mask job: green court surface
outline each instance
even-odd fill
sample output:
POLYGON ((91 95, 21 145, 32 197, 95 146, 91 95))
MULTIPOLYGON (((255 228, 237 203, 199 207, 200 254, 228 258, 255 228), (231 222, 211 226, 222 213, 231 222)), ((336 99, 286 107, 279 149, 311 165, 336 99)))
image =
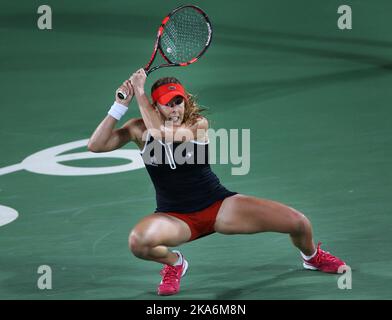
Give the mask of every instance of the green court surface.
MULTIPOLYGON (((145 64, 149 58, 158 25, 165 14, 182 3, 175 1, 130 0, 126 1, 34 1, 3 1, 0 5, 0 171, 0 205, 15 209, 20 214, 16 220, 0 227, 0 299, 344 299, 391 299, 392 295, 392 211, 392 110, 392 70, 391 1, 282 0, 278 1, 196 1, 211 17, 214 29, 212 45, 204 57, 193 66, 158 70, 148 78, 148 87, 160 76, 174 75, 209 108, 207 114, 212 128, 251 129, 250 172, 242 176, 231 175, 231 164, 214 164, 213 169, 227 188, 241 193, 279 201, 304 212, 313 223, 316 241, 323 241, 323 248, 344 259, 352 269, 352 290, 338 289, 338 276, 303 270, 298 250, 293 247, 287 235, 270 233, 230 236, 215 234, 180 247, 190 264, 189 272, 182 282, 180 294, 169 297, 158 297, 155 293, 161 265, 135 258, 129 251, 127 242, 129 231, 142 217, 155 209, 155 194, 147 173, 143 168, 113 174, 64 176, 32 172, 14 166, 41 150, 88 138, 113 102, 115 89, 134 71, 145 64), (53 12, 53 30, 37 29, 37 8, 42 4, 50 5, 53 12), (353 30, 339 30, 337 8, 342 4, 351 5, 353 18, 353 30), (53 283, 51 290, 38 290, 38 268, 42 265, 51 266, 53 283)), ((124 159, 80 159, 62 163, 74 167, 105 167, 126 164, 124 159)), ((139 117, 138 106, 133 102, 127 117, 139 117)), ((65 153, 86 152, 86 146, 65 153)), ((123 150, 136 149, 136 145, 126 145, 123 150)), ((42 160, 42 167, 53 165, 42 160)))

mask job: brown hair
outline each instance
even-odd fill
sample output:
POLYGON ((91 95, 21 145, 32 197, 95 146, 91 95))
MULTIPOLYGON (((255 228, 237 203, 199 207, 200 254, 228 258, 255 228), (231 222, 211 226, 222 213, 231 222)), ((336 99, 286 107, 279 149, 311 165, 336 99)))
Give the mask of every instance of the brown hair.
MULTIPOLYGON (((199 119, 204 116, 200 113, 206 110, 206 109, 199 106, 196 100, 195 96, 186 91, 187 99, 185 102, 185 106, 184 117, 183 122, 188 125, 192 125, 199 119)), ((152 86, 151 89, 151 93, 157 88, 162 85, 170 83, 176 83, 181 84, 181 83, 177 78, 173 77, 166 77, 158 79, 152 86)))

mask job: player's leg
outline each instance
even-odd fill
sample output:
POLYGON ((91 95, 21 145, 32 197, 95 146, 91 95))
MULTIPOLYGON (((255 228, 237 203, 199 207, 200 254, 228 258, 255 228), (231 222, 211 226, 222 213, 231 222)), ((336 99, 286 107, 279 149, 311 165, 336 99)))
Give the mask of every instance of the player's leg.
POLYGON ((178 255, 167 248, 170 247, 174 247, 186 242, 190 239, 191 235, 190 229, 184 221, 168 215, 155 213, 145 217, 134 227, 129 236, 129 245, 130 249, 134 255, 142 259, 155 261, 164 264, 173 265, 178 259, 178 255))
POLYGON ((184 276, 188 268, 188 263, 180 252, 171 251, 167 247, 177 246, 188 241, 191 237, 191 231, 188 225, 183 221, 175 217, 164 214, 152 214, 142 219, 135 227, 130 234, 129 239, 129 246, 134 255, 143 259, 155 261, 164 264, 161 273, 162 279, 157 289, 158 295, 169 295, 176 294, 180 289, 181 278, 184 276))
POLYGON ((217 215, 215 226, 215 230, 220 233, 227 234, 247 234, 270 231, 289 234, 293 243, 297 247, 306 255, 312 255, 315 251, 315 247, 313 242, 312 229, 310 222, 303 214, 296 210, 280 203, 273 201, 261 199, 255 197, 238 194, 225 199, 217 215))
POLYGON ((214 227, 217 232, 225 234, 245 234, 263 232, 269 231, 285 233, 289 234, 294 245, 301 251, 304 261, 303 265, 305 269, 318 270, 325 272, 335 273, 339 272, 339 268, 345 264, 345 262, 320 248, 320 244, 315 248, 313 240, 311 223, 301 212, 277 202, 237 194, 224 200, 220 209, 217 215, 214 227))

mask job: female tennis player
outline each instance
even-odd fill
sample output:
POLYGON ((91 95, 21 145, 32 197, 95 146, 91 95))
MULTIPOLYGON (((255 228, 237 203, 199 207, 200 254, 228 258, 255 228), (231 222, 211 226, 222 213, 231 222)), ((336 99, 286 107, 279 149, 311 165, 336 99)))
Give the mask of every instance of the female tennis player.
POLYGON ((135 142, 140 149, 147 170, 155 187, 157 206, 155 212, 143 218, 132 230, 129 237, 129 247, 133 254, 139 258, 154 261, 164 265, 161 272, 162 280, 157 289, 159 295, 171 295, 179 292, 181 279, 188 269, 188 262, 179 251, 168 249, 216 232, 223 234, 250 234, 269 231, 289 234, 292 242, 300 251, 304 268, 336 274, 340 266, 345 265, 343 261, 320 248, 320 242, 316 248, 313 239, 311 223, 301 212, 277 202, 240 194, 227 190, 212 171, 208 162, 208 120, 200 114, 200 110, 194 99, 176 78, 162 78, 155 82, 151 89, 152 104, 144 91, 146 76, 144 69, 139 69, 116 91, 116 100, 105 119, 101 122, 91 137, 88 146, 89 150, 95 152, 104 152, 114 150, 131 141, 135 142), (116 122, 124 115, 133 96, 136 97, 142 118, 131 119, 120 128, 115 129, 116 122), (124 101, 117 97, 119 89, 128 95, 124 101))

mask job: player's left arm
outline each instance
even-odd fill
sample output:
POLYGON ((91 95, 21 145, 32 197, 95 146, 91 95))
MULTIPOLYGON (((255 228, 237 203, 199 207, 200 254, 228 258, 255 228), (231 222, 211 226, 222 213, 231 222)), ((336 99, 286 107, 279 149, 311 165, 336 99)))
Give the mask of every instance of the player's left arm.
POLYGON ((154 109, 145 93, 145 88, 146 74, 144 69, 139 69, 131 76, 130 80, 132 84, 134 90, 134 94, 138 104, 140 112, 144 122, 147 129, 154 138, 161 140, 163 135, 162 130, 164 126, 163 122, 160 116, 154 109))

